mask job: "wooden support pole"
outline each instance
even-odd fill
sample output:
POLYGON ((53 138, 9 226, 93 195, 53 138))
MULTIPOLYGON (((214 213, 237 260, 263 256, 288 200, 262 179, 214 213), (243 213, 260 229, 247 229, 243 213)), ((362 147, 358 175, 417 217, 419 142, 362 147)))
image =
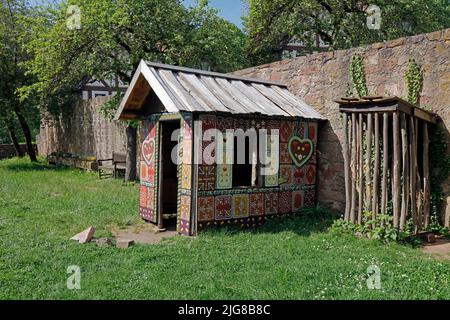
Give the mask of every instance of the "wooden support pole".
POLYGON ((358 179, 359 185, 358 192, 359 190, 358 199, 358 224, 362 224, 363 206, 363 199, 364 191, 363 193, 364 185, 364 176, 363 172, 364 168, 364 161, 363 138, 363 117, 362 113, 359 114, 358 135, 358 158, 359 156, 358 165, 359 163, 358 170, 358 179))
POLYGON ((365 205, 367 210, 371 212, 372 190, 371 186, 372 180, 371 173, 372 165, 371 167, 372 153, 372 133, 373 129, 372 114, 368 112, 367 119, 366 142, 366 155, 365 174, 366 190, 365 201, 366 201, 365 205))
POLYGON ((417 186, 416 181, 418 175, 417 158, 417 137, 416 122, 414 118, 410 116, 410 166, 411 182, 410 180, 411 198, 411 213, 413 220, 415 231, 417 233, 421 227, 420 219, 417 213, 417 186))
POLYGON ((158 209, 157 228, 157 232, 161 232, 165 231, 163 224, 163 205, 162 201, 163 197, 162 193, 163 191, 163 171, 164 173, 163 148, 164 134, 166 134, 163 129, 164 127, 160 121, 157 125, 159 125, 159 147, 158 145, 159 151, 159 157, 158 180, 158 194, 157 192, 158 200, 158 209))
POLYGON ((415 162, 414 162, 416 170, 416 181, 415 179, 416 187, 415 189, 417 194, 416 198, 417 204, 418 205, 416 205, 419 223, 420 225, 420 230, 418 231, 422 231, 424 223, 423 218, 423 206, 422 195, 423 197, 422 188, 422 180, 420 175, 419 166, 419 156, 418 152, 419 136, 419 120, 416 116, 415 119, 415 145, 414 143, 415 149, 415 162))
POLYGON ((389 116, 386 112, 383 115, 383 174, 382 179, 381 212, 386 215, 387 211, 387 206, 388 180, 387 173, 388 175, 389 157, 388 155, 389 151, 389 137, 388 132, 389 126, 388 122, 389 116))
POLYGON ((408 208, 409 202, 410 175, 409 164, 409 155, 408 132, 408 126, 406 116, 405 114, 401 114, 401 131, 402 153, 402 181, 401 204, 400 229, 403 230, 406 224, 406 221, 409 210, 408 208))
POLYGON ((350 220, 353 224, 355 222, 356 212, 356 190, 357 164, 356 166, 357 159, 356 148, 357 150, 356 143, 357 138, 356 131, 356 113, 352 113, 352 119, 351 117, 352 127, 352 132, 351 136, 352 141, 351 148, 351 170, 352 174, 351 189, 352 189, 351 206, 350 220))
POLYGON ((346 199, 344 220, 349 221, 350 213, 351 198, 350 177, 350 172, 349 149, 349 134, 348 117, 348 113, 343 113, 344 129, 343 152, 344 162, 345 184, 346 199))
POLYGON ((372 185, 373 189, 372 208, 372 214, 374 219, 378 216, 379 201, 379 186, 380 164, 380 153, 379 120, 379 114, 375 112, 374 117, 374 124, 375 128, 374 132, 374 154, 375 158, 374 163, 373 184, 372 185))
POLYGON ((393 223, 395 228, 399 228, 400 204, 400 192, 401 187, 400 174, 400 166, 401 150, 400 145, 399 116, 399 112, 394 112, 393 115, 393 185, 392 190, 393 212, 393 223))
POLYGON ((424 202, 423 206, 424 218, 424 226, 426 229, 429 225, 430 215, 430 190, 429 157, 429 144, 428 125, 425 121, 423 124, 423 180, 424 178, 423 184, 423 188, 424 202))

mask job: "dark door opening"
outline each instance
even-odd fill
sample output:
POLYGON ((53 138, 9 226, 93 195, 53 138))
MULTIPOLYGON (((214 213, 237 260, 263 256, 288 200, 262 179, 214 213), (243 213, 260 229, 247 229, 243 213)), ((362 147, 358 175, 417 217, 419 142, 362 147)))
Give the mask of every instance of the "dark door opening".
POLYGON ((180 121, 176 120, 177 121, 164 121, 160 122, 160 148, 161 152, 160 161, 160 179, 159 191, 160 211, 163 214, 159 217, 158 226, 161 229, 172 230, 176 230, 177 210, 178 183, 177 168, 177 159, 172 159, 172 154, 177 156, 178 152, 173 151, 176 147, 178 143, 178 139, 172 140, 172 136, 175 130, 180 129, 180 121))

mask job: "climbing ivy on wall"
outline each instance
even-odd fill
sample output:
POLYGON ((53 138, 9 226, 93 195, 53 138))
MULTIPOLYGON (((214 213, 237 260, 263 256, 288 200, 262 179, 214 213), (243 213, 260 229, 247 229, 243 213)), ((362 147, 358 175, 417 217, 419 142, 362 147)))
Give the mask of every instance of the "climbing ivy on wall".
POLYGON ((353 84, 353 88, 355 89, 357 93, 360 98, 367 95, 367 89, 366 80, 363 56, 356 54, 352 56, 349 68, 349 75, 351 80, 353 84))
POLYGON ((405 75, 406 84, 407 92, 407 101, 413 104, 418 106, 419 102, 420 93, 422 89, 423 81, 423 72, 421 68, 414 59, 409 59, 408 69, 405 75))

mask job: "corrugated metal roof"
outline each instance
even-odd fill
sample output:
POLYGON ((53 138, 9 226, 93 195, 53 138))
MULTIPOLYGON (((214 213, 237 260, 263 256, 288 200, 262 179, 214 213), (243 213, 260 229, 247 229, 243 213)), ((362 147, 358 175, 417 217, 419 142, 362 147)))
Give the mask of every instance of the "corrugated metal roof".
POLYGON ((143 77, 148 81, 147 93, 152 89, 169 112, 185 111, 196 112, 226 112, 236 114, 262 114, 270 116, 300 117, 308 119, 324 120, 325 118, 299 98, 289 92, 287 86, 283 84, 200 70, 142 61, 134 76, 117 114, 116 119, 130 119, 125 114, 141 108, 145 98, 140 100, 136 95, 142 95, 143 77))

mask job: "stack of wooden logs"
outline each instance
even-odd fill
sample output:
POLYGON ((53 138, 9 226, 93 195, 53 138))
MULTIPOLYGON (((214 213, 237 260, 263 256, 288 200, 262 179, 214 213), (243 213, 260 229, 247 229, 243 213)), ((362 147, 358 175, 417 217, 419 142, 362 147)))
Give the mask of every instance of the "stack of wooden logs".
POLYGON ((342 98, 338 103, 343 114, 344 129, 343 150, 345 173, 346 206, 344 219, 353 223, 362 224, 365 213, 375 220, 379 214, 392 214, 394 227, 403 231, 410 217, 416 233, 428 226, 430 218, 430 179, 429 156, 429 124, 428 117, 418 118, 414 112, 414 106, 408 104, 400 99, 387 101, 381 97, 368 97, 363 100, 342 98))

